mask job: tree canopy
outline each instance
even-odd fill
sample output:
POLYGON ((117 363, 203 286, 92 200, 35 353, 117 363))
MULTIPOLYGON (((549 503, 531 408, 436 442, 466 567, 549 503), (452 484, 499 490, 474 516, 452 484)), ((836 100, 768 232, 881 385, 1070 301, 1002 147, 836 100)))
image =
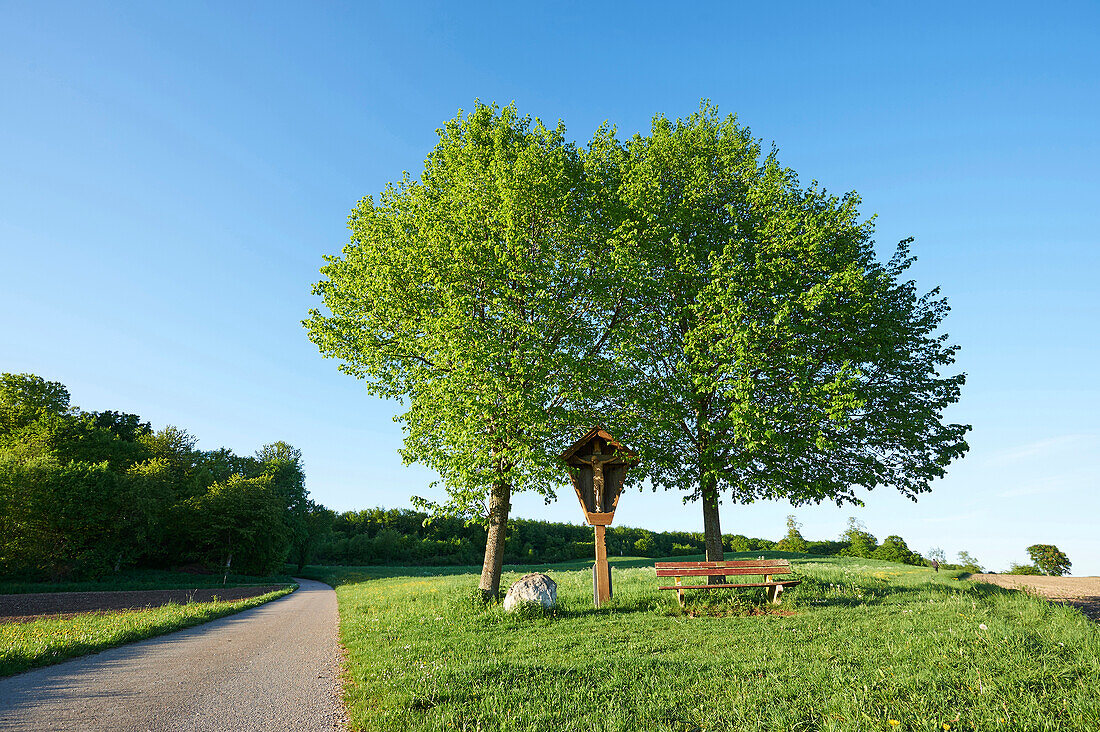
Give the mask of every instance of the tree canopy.
POLYGON ((279 568, 293 545, 296 561, 304 564, 318 536, 328 530, 325 511, 308 500, 299 451, 284 442, 269 443, 254 457, 238 456, 228 449, 199 451, 195 437, 172 425, 156 432, 137 415, 114 411, 85 411, 71 405, 67 388, 32 374, 1 374, 0 379, 0 511, 0 574, 55 578, 92 577, 134 566, 158 567, 198 563, 213 569, 230 566, 251 574, 267 574, 279 568))
POLYGON ((1061 576, 1068 573, 1072 565, 1066 554, 1053 545, 1035 544, 1026 549, 1036 568, 1044 575, 1061 576))
POLYGON ((956 349, 938 329, 949 308, 936 289, 923 296, 902 276, 913 261, 907 239, 885 265, 876 259, 871 223, 860 219, 858 195, 832 196, 815 184, 802 188, 794 171, 780 166, 774 149, 766 155, 747 129, 705 103, 697 113, 675 122, 656 116, 650 134, 631 141, 621 191, 627 218, 617 233, 634 246, 643 262, 640 309, 618 344, 634 375, 623 387, 636 411, 624 413, 653 483, 702 500, 709 559, 722 558, 717 502, 722 494, 735 502, 784 498, 795 504, 811 502, 861 503, 855 489, 889 485, 913 499, 966 450, 966 425, 944 423, 943 410, 958 400, 965 375, 941 373, 953 363, 956 349))
POLYGON ((610 235, 619 148, 605 130, 598 131, 587 150, 566 141, 564 127, 549 128, 509 107, 477 104, 471 113, 446 122, 418 180, 405 177, 375 199, 363 198, 350 216, 351 241, 339 256, 328 257, 313 292, 322 298, 325 310, 313 309, 304 324, 323 356, 339 359, 341 370, 363 380, 369 393, 400 400, 407 409, 397 417, 406 435, 402 457, 432 467, 442 478, 449 500, 436 510, 483 517, 490 529, 481 588, 489 596, 498 591, 504 533, 512 491, 534 490, 551 498, 564 477, 555 455, 576 430, 589 426, 608 382, 602 350, 626 305, 619 273, 629 261, 610 235))
POLYGON ((708 558, 723 556, 718 502, 784 498, 796 504, 827 500, 859 504, 857 489, 891 486, 913 499, 966 450, 966 425, 946 423, 943 411, 958 399, 965 375, 947 373, 957 349, 939 329, 949 308, 936 289, 922 296, 904 274, 913 261, 907 239, 885 264, 876 258, 871 221, 860 219, 858 195, 833 196, 815 184, 807 187, 745 128, 707 103, 686 119, 654 118, 650 132, 623 143, 605 125, 584 149, 566 140, 562 123, 551 129, 509 107, 480 104, 446 123, 418 178, 405 177, 357 205, 348 221, 352 239, 339 256, 328 256, 313 291, 323 302, 303 323, 317 348, 376 395, 400 400, 405 459, 437 470, 449 497, 433 511, 485 518, 488 534, 481 586, 487 597, 496 593, 510 498, 515 490, 534 490, 551 499, 565 474, 554 456, 584 429, 600 421, 637 445, 651 483, 702 501, 708 558))

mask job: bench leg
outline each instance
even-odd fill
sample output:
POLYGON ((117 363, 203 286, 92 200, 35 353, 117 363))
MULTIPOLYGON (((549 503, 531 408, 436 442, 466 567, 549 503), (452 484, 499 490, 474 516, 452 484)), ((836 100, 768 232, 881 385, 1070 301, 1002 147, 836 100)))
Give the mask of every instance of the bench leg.
POLYGON ((779 605, 781 602, 780 595, 784 588, 782 585, 775 585, 767 588, 767 596, 770 603, 774 605, 779 605))

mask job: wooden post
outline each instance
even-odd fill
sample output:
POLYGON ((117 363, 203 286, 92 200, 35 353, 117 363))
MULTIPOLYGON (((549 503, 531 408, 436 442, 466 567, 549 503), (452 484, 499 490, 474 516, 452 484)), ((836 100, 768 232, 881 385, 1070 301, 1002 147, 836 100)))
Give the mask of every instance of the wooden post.
MULTIPOLYGON (((774 585, 766 587, 766 593, 769 603, 777 605, 780 604, 779 594, 783 591, 783 585, 774 585)), ((773 578, 769 575, 765 577, 765 582, 770 583, 773 578)))
POLYGON ((602 525, 594 526, 595 534, 594 538, 596 557, 594 570, 595 580, 594 596, 596 608, 600 606, 605 602, 610 599, 609 566, 607 559, 605 536, 606 527, 602 525))

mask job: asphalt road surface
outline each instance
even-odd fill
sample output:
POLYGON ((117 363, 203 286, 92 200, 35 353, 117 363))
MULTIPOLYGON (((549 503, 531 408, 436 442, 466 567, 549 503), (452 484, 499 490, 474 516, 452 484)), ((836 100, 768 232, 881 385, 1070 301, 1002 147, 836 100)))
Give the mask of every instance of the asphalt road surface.
POLYGON ((210 732, 260 730, 331 730, 344 728, 339 693, 339 668, 337 604, 334 590, 322 583, 299 579, 300 588, 288 596, 209 623, 0 680, 0 729, 40 732, 70 730, 92 731, 179 730, 210 732))

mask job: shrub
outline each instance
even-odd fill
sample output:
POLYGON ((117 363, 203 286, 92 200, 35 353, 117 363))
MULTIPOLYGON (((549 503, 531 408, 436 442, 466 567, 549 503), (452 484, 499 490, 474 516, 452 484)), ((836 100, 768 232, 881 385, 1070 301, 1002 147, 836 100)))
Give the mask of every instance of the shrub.
POLYGON ((787 525, 788 531, 785 537, 776 544, 776 550, 785 552, 806 553, 808 550, 808 543, 800 533, 801 525, 797 521, 795 515, 788 515, 787 520, 787 525))
POLYGON ((908 548, 905 541, 900 536, 892 535, 886 538, 881 546, 872 551, 872 558, 919 566, 923 566, 925 562, 923 558, 908 548))
POLYGON ((1043 574, 1039 568, 1033 565, 1024 565, 1013 563, 1010 568, 1003 574, 1016 575, 1041 575, 1043 574))
POLYGON ((747 537, 743 535, 731 535, 726 537, 724 542, 727 549, 732 552, 745 552, 752 551, 753 547, 747 537))
POLYGON ((641 538, 636 541, 634 546, 635 550, 640 556, 649 557, 655 556, 657 547, 655 538, 653 534, 649 532, 645 532, 641 538))
POLYGON ((971 573, 982 573, 983 569, 978 560, 966 551, 960 551, 958 554, 958 568, 971 573))
POLYGON ((838 553, 844 556, 851 556, 865 558, 871 558, 877 548, 877 539, 867 531, 865 526, 853 516, 848 519, 848 528, 841 536, 841 540, 848 544, 847 548, 843 549, 838 553))

